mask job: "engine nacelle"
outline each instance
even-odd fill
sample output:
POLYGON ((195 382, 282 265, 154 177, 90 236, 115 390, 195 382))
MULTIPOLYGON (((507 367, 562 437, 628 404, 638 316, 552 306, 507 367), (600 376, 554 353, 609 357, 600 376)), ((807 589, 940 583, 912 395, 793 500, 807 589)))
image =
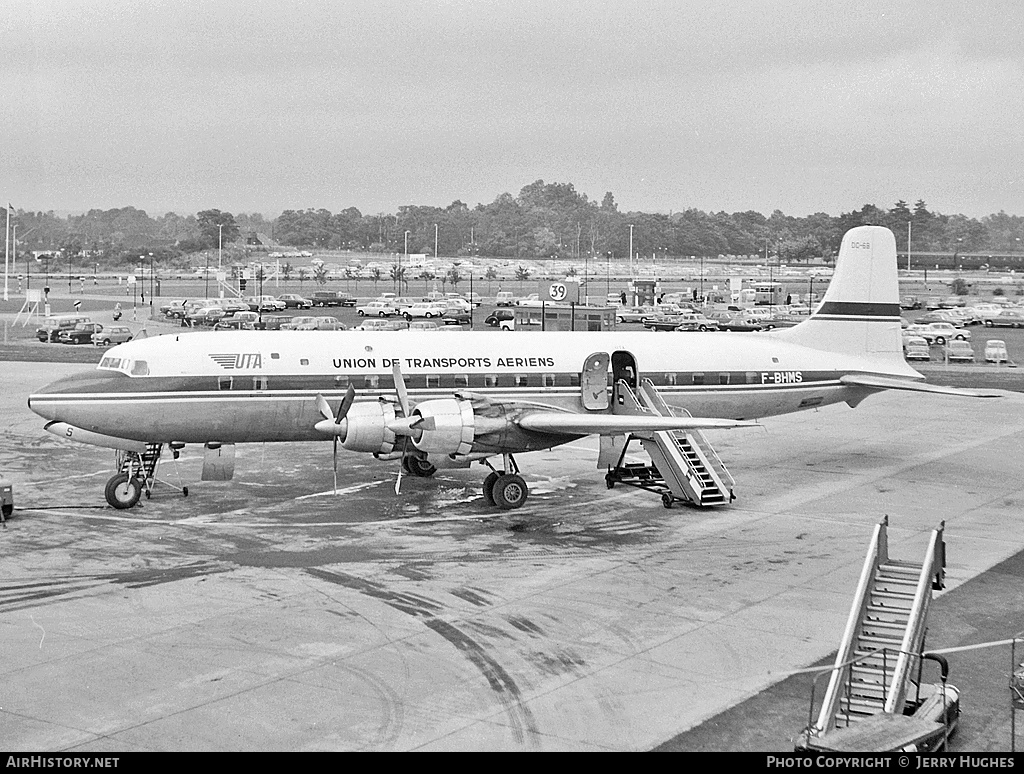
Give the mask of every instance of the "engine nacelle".
POLYGON ((475 432, 475 417, 471 401, 452 398, 425 401, 418 404, 412 413, 431 421, 424 423, 420 436, 413 439, 414 446, 421 451, 446 454, 467 454, 472 448, 475 432))
POLYGON ((388 454, 393 450, 396 437, 394 432, 386 426, 395 420, 396 414, 393 404, 378 401, 356 403, 351 406, 344 420, 347 426, 342 445, 347 450, 383 454, 388 454))

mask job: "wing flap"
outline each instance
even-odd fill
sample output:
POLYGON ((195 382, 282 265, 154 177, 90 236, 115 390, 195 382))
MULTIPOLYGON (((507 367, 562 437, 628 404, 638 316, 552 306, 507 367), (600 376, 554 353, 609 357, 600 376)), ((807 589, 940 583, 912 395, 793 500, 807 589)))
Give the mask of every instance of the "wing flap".
POLYGON ((848 374, 839 378, 841 384, 860 386, 877 389, 889 389, 951 395, 963 397, 993 398, 1003 397, 1000 393, 966 389, 930 384, 924 382, 907 380, 898 378, 877 376, 861 374, 848 374))
POLYGON ((549 412, 533 412, 520 417, 517 422, 520 427, 531 431, 572 435, 609 434, 619 434, 635 432, 651 432, 677 430, 710 429, 726 429, 758 426, 756 422, 751 421, 710 418, 665 416, 646 416, 599 414, 590 415, 571 413, 549 412))

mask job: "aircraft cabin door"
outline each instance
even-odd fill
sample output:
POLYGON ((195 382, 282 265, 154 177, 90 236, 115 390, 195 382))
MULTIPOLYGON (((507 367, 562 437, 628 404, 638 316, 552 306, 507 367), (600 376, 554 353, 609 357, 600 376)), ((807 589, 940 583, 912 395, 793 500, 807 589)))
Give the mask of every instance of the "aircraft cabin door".
POLYGON ((580 380, 581 394, 581 402, 584 409, 594 411, 607 410, 609 406, 608 381, 608 368, 610 359, 608 354, 600 352, 590 355, 585 361, 580 380))
POLYGON ((622 406, 624 399, 618 393, 619 382, 622 381, 634 392, 638 389, 639 380, 635 358, 630 352, 622 351, 615 351, 611 357, 611 362, 613 381, 613 389, 617 404, 622 406))

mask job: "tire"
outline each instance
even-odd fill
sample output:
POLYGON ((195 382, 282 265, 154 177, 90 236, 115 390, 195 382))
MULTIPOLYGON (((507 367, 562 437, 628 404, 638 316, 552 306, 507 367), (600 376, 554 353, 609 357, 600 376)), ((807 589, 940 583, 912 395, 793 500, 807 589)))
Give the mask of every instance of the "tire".
POLYGON ((109 346, 111 345, 111 341, 108 337, 108 339, 104 339, 102 343, 103 343, 104 346, 109 346))
POLYGON ((388 316, 386 312, 382 311, 379 313, 379 317, 381 318, 385 318, 388 316))
POLYGON ((413 318, 412 319, 412 315, 408 314, 405 314, 404 316, 407 321, 407 322, 411 322, 413 318))
POLYGON ((673 504, 674 500, 673 495, 666 493, 662 495, 662 503, 665 508, 671 508, 673 504))
POLYGON ((493 488, 499 477, 505 474, 492 471, 484 480, 482 488, 485 501, 492 506, 496 505, 493 493, 493 488))
POLYGON ((362 310, 358 310, 357 312, 358 316, 363 317, 365 316, 365 314, 362 310))
POLYGON ((517 474, 508 474, 499 476, 493 487, 492 492, 495 504, 500 510, 511 510, 521 507, 525 502, 528 496, 529 490, 523 478, 517 474))
POLYGON ((937 336, 934 340, 937 345, 942 346, 945 344, 945 337, 941 336, 937 336))
POLYGON ((137 477, 130 476, 126 473, 119 473, 108 480, 105 489, 105 496, 107 503, 116 509, 122 510, 134 507, 138 502, 141 496, 143 488, 142 483, 137 477))
POLYGON ((707 326, 702 324, 698 326, 698 330, 701 332, 706 332, 707 330, 707 326))
POLYGON ((437 470, 435 466, 425 459, 409 455, 404 459, 408 459, 407 470, 413 475, 419 477, 431 477, 437 470))

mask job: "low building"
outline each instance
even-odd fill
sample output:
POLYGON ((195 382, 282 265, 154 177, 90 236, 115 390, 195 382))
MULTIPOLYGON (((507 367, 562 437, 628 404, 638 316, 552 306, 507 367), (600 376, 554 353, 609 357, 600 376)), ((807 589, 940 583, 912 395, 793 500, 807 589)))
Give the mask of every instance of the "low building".
POLYGON ((546 304, 542 306, 514 307, 516 330, 575 331, 607 331, 616 329, 616 308, 604 306, 546 304))

